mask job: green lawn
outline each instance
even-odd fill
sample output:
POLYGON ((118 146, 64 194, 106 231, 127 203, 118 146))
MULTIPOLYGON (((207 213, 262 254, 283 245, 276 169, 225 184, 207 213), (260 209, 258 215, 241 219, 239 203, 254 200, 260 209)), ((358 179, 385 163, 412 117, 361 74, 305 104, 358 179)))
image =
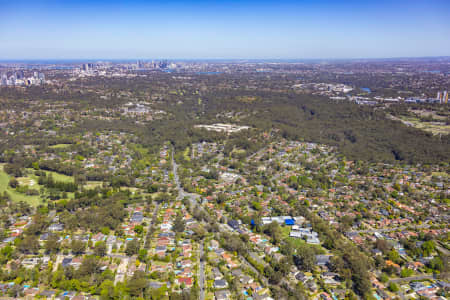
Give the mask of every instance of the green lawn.
POLYGON ((448 173, 444 172, 432 172, 432 175, 435 176, 441 176, 445 178, 446 178, 450 175, 448 173))
POLYGON ((281 226, 281 230, 283 239, 291 241, 294 244, 292 245, 298 246, 306 243, 303 239, 290 237, 291 226, 281 226))
POLYGON ((9 176, 3 171, 3 164, 0 164, 0 191, 4 191, 8 185, 9 180, 9 176))
MULTIPOLYGON (((59 173, 51 171, 44 171, 47 175, 47 177, 50 173, 55 181, 64 182, 74 182, 74 180, 75 180, 73 176, 69 176, 59 173)), ((30 168, 29 168, 27 169, 26 169, 28 173, 30 178, 34 179, 37 183, 38 180, 38 177, 34 175, 35 170, 30 168)))
POLYGON ((55 181, 68 182, 74 182, 74 180, 75 180, 73 176, 69 176, 55 172, 50 171, 46 171, 46 173, 47 175, 52 174, 53 178, 55 181))
POLYGON ((165 266, 169 263, 168 262, 164 262, 156 260, 152 260, 152 265, 161 266, 165 266))
POLYGON ((291 227, 289 226, 282 226, 280 227, 281 229, 283 239, 289 238, 290 233, 291 229, 291 227))
POLYGON ((48 148, 59 149, 60 149, 68 147, 72 145, 73 144, 58 144, 51 146, 48 148))
POLYGON ((97 187, 102 187, 103 182, 101 181, 89 181, 85 183, 84 186, 85 189, 93 189, 97 187))
POLYGON ((183 156, 186 161, 190 161, 190 154, 189 156, 190 152, 190 148, 188 146, 183 153, 183 156))
POLYGON ((306 244, 306 243, 303 239, 297 238, 293 238, 290 237, 286 239, 290 241, 291 241, 295 247, 306 244))
POLYGON ((450 134, 450 125, 448 125, 443 122, 424 122, 419 119, 420 118, 402 116, 400 118, 405 124, 405 122, 412 125, 414 127, 430 132, 434 134, 441 134, 445 135, 450 134))
MULTIPOLYGON (((12 201, 18 202, 23 201, 28 203, 33 206, 36 206, 42 203, 42 199, 38 196, 29 196, 19 193, 13 189, 9 187, 8 183, 11 177, 3 171, 3 164, 0 164, 0 192, 2 193, 6 190, 11 197, 12 201)), ((29 182, 30 179, 24 178, 20 178, 20 181, 25 182, 25 181, 29 182)), ((37 186, 33 186, 34 189, 37 186)))

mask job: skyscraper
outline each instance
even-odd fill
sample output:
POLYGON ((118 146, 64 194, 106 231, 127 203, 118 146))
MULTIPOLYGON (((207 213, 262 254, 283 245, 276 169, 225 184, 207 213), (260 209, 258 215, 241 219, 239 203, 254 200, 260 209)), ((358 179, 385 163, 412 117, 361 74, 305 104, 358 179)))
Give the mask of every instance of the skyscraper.
POLYGON ((40 83, 40 84, 44 84, 45 82, 45 74, 43 73, 39 73, 38 75, 40 83))
POLYGON ((1 76, 1 80, 0 84, 3 85, 7 85, 7 76, 6 74, 2 74, 1 76))
POLYGON ((16 83, 16 75, 14 74, 10 77, 9 81, 10 79, 10 84, 13 85, 17 84, 16 83))
POLYGON ((24 74, 23 70, 20 70, 16 73, 17 79, 23 79, 24 78, 24 74))

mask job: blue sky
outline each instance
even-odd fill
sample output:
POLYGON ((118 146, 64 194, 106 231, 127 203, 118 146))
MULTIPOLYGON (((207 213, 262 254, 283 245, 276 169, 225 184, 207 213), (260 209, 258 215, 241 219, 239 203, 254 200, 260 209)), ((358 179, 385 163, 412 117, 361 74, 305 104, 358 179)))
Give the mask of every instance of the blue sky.
POLYGON ((398 0, 356 1, 352 0, 330 1, 313 0, 283 1, 83 1, 8 1, 0 0, 0 59, 15 59, 128 58, 245 58, 268 59, 335 58, 364 58, 442 56, 450 56, 450 0, 398 0))

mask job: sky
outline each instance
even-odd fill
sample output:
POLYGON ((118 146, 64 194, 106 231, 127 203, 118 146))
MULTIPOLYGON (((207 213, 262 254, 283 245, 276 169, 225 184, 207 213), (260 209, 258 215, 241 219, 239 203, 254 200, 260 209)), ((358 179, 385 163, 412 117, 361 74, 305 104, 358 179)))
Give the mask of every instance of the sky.
POLYGON ((177 59, 301 59, 324 58, 328 59, 450 56, 450 0, 385 0, 363 1, 348 0, 246 1, 149 1, 82 1, 0 0, 0 60, 14 59, 177 59))

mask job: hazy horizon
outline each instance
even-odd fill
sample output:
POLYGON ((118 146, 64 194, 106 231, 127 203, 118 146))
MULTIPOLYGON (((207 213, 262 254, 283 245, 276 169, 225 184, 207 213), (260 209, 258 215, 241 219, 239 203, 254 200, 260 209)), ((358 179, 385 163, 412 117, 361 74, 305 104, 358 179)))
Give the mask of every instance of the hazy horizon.
POLYGON ((22 58, 0 59, 0 63, 71 63, 86 62, 90 63, 101 62, 111 62, 118 63, 122 62, 127 63, 139 61, 156 61, 169 60, 173 62, 202 62, 225 63, 259 62, 264 63, 292 63, 325 62, 349 62, 354 61, 361 62, 399 60, 431 60, 450 59, 450 56, 424 56, 422 57, 384 57, 362 58, 312 58, 285 58, 281 59, 275 58, 267 58, 263 59, 251 58, 169 58, 160 57, 150 58, 99 58, 65 58, 61 59, 55 58, 22 58))

